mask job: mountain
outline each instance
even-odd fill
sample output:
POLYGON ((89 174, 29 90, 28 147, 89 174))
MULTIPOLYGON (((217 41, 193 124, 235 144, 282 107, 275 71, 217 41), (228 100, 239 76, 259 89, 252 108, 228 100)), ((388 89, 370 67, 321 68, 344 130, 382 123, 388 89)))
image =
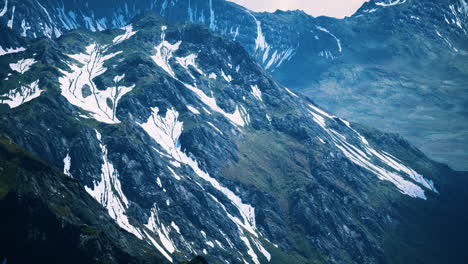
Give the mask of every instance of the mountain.
POLYGON ((191 23, 173 24, 150 12, 138 16, 124 27, 96 32, 81 29, 66 33, 56 39, 24 40, 24 50, 0 56, 0 133, 41 159, 83 185, 87 193, 104 206, 117 225, 152 247, 150 252, 164 257, 166 261, 177 263, 201 254, 211 263, 455 263, 466 258, 467 213, 464 205, 467 176, 431 160, 401 137, 349 122, 324 111, 308 98, 298 95, 273 80, 239 43, 212 33, 206 26, 191 23))
POLYGON ((79 1, 73 0, 4 0, 3 7, 0 12, 0 22, 24 36, 33 37, 45 36, 55 38, 72 29, 85 28, 93 31, 123 27, 136 15, 147 10, 153 10, 173 22, 187 21, 206 24, 212 30, 240 43, 266 70, 270 71, 279 82, 293 90, 309 96, 325 108, 351 120, 379 128, 385 131, 400 133, 430 156, 459 170, 467 170, 465 150, 468 146, 468 122, 465 108, 468 97, 465 87, 468 80, 467 53, 467 28, 468 6, 465 0, 445 0, 441 1, 421 0, 373 0, 366 2, 356 14, 346 19, 336 19, 324 17, 313 18, 300 11, 265 13, 254 13, 233 3, 222 0, 160 0, 79 1))

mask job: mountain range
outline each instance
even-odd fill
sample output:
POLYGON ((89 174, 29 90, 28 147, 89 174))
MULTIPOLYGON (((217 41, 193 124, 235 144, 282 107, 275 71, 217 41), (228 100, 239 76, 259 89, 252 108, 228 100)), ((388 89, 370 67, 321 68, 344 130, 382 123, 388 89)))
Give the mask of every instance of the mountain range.
MULTIPOLYGON (((45 259, 49 263, 77 262, 96 263, 180 263, 201 255, 210 263, 461 263, 467 256, 466 244, 468 213, 465 207, 467 175, 432 160, 398 134, 389 134, 336 116, 318 105, 312 92, 306 97, 288 88, 281 76, 294 76, 291 65, 300 58, 310 58, 294 38, 304 39, 301 31, 313 26, 320 44, 311 48, 322 54, 323 72, 348 65, 343 62, 327 66, 325 62, 350 60, 345 53, 350 47, 332 33, 333 23, 352 23, 325 18, 312 18, 301 12, 252 13, 230 2, 218 1, 108 1, 92 2, 62 1, 8 1, 0 14, 11 19, 1 24, 0 85, 0 132, 1 136, 0 204, 4 212, 12 212, 0 222, 8 236, 2 236, 0 256, 12 263, 29 263, 33 258, 45 259), (27 248, 31 258, 25 260, 18 248, 27 248), (14 215, 11 208, 24 209, 14 215)), ((369 2, 350 20, 358 21, 368 14, 378 20, 377 14, 412 2, 387 7, 383 2, 369 2)), ((350 28, 363 24, 356 21, 350 28)))
POLYGON ((72 29, 85 28, 94 31, 123 27, 136 15, 147 10, 152 10, 172 22, 184 22, 203 23, 212 30, 232 40, 238 41, 278 81, 292 90, 309 96, 326 109, 350 120, 378 128, 384 131, 401 134, 435 160, 445 163, 458 170, 467 170, 468 123, 466 109, 468 95, 465 88, 468 81, 467 52, 468 47, 467 32, 468 5, 465 0, 373 0, 366 2, 358 12, 349 18, 339 19, 324 17, 313 18, 301 11, 278 11, 274 13, 255 13, 233 3, 223 0, 127 0, 111 1, 5 0, 0 15, 0 22, 13 29, 22 36, 35 37, 45 36, 55 38, 72 29))

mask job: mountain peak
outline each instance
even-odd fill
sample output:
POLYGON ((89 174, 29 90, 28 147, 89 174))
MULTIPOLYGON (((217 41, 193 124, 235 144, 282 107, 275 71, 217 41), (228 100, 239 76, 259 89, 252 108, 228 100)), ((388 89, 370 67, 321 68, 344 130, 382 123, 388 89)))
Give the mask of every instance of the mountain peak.
POLYGON ((147 10, 135 16, 130 22, 130 24, 139 25, 137 26, 145 27, 149 26, 150 27, 161 25, 168 24, 169 22, 159 14, 154 11, 150 10, 147 10))

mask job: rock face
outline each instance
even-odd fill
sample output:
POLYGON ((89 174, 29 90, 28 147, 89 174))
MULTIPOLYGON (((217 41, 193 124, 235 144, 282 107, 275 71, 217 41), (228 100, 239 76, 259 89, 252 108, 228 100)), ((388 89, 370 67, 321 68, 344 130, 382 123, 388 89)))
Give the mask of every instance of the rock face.
POLYGON ((210 263, 401 263, 416 261, 427 263, 455 262, 467 256, 463 239, 467 233, 466 209, 462 206, 467 193, 460 190, 466 180, 446 166, 434 162, 399 136, 384 133, 346 121, 324 111, 311 101, 276 83, 240 44, 213 34, 204 26, 197 24, 171 24, 153 13, 140 15, 123 28, 94 32, 83 30, 72 31, 55 40, 45 39, 24 43, 25 50, 0 56, 0 79, 0 132, 83 185, 88 194, 106 208, 109 216, 122 228, 151 247, 151 253, 163 256, 166 261, 175 263, 203 254, 210 263))
POLYGON ((150 246, 117 226, 104 208, 85 192, 84 188, 78 181, 64 175, 59 171, 13 144, 8 139, 1 137, 0 142, 0 209, 3 213, 0 222, 0 230, 2 234, 0 241, 0 258, 3 263, 32 263, 36 262, 59 263, 169 263, 158 254, 153 253, 150 246))

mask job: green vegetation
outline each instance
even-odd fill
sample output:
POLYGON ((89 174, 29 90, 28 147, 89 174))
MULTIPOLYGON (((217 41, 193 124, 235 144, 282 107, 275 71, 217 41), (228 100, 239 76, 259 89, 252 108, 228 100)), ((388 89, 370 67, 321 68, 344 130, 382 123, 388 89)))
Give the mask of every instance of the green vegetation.
POLYGON ((71 214, 71 210, 68 206, 64 206, 53 204, 51 204, 49 205, 56 214, 62 217, 66 217, 70 215, 71 214))
POLYGON ((297 188, 302 188, 311 181, 305 176, 311 172, 308 169, 308 151, 296 140, 281 133, 270 131, 260 131, 256 132, 251 132, 244 138, 238 142, 239 153, 243 153, 239 156, 239 162, 234 166, 223 169, 223 175, 227 178, 240 182, 247 185, 253 185, 263 191, 275 196, 279 196, 285 211, 287 206, 288 195, 291 190, 297 188))
MULTIPOLYGON (((310 162, 318 162, 318 150, 313 150, 307 149, 296 140, 281 133, 270 131, 249 131, 245 138, 238 142, 239 153, 243 153, 239 157, 239 162, 233 166, 224 168, 223 172, 223 176, 229 179, 240 182, 246 185, 252 185, 278 199, 281 208, 279 208, 284 214, 287 222, 289 217, 291 197, 294 191, 301 190, 307 193, 307 187, 316 184, 313 179, 307 176, 311 174, 308 168, 310 162)), ((265 245, 270 245, 267 249, 273 256, 271 263, 312 264, 325 263, 325 259, 312 247, 310 241, 307 241, 302 234, 297 233, 296 229, 301 227, 297 226, 289 228, 288 237, 292 238, 294 244, 301 252, 287 254, 282 250, 273 246, 271 243, 262 243, 265 245), (309 256, 308 260, 300 256, 309 256)), ((262 255, 259 251, 257 255, 262 255)))
POLYGON ((97 229, 91 226, 86 225, 81 228, 81 232, 86 235, 93 236, 99 236, 102 232, 102 230, 97 229))

